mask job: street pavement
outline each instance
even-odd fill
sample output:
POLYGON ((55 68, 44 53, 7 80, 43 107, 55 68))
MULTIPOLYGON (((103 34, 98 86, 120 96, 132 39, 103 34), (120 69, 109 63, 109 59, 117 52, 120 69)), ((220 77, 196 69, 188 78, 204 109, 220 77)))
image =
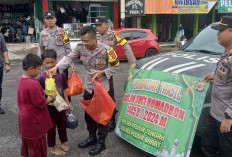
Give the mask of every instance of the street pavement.
MULTIPOLYGON (((22 74, 22 70, 21 66, 22 60, 11 60, 11 70, 8 74, 4 74, 3 88, 2 107, 7 113, 0 115, 0 151, 1 149, 0 157, 15 157, 20 156, 21 139, 18 133, 18 121, 17 116, 18 112, 17 101, 17 83, 19 78, 22 74)), ((90 148, 81 149, 77 147, 78 142, 88 137, 88 133, 86 129, 86 124, 84 120, 84 112, 78 103, 78 100, 82 99, 82 95, 72 97, 72 104, 74 108, 73 114, 79 119, 79 125, 75 130, 67 129, 68 135, 68 141, 67 143, 70 147, 70 151, 64 156, 73 157, 89 157, 88 153, 90 148)), ((137 148, 118 137, 114 132, 110 132, 106 140, 106 145, 107 149, 102 152, 99 157, 141 157, 150 157, 153 156, 137 148)), ((128 61, 121 61, 121 67, 119 71, 115 74, 114 78, 114 82, 116 102, 117 109, 119 109, 124 95, 124 84, 128 74, 128 61)), ((79 78, 84 78, 84 68, 82 64, 77 62, 75 64, 79 78)), ((48 148, 48 156, 52 157, 55 156, 51 154, 48 148)), ((57 138, 57 144, 58 142, 58 136, 57 138)))

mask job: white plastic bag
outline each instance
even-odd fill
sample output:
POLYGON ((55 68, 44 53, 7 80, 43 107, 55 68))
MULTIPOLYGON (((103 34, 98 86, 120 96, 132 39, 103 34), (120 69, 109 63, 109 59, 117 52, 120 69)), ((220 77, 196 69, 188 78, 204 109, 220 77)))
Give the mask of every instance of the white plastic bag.
POLYGON ((57 91, 57 95, 54 102, 53 103, 57 110, 60 112, 64 110, 68 109, 66 102, 60 95, 57 91))

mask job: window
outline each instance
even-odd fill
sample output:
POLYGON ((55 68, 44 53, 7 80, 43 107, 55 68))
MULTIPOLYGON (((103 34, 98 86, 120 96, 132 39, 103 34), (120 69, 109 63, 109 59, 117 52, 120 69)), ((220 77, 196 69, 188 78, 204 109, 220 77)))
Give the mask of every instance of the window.
POLYGON ((89 8, 90 19, 90 23, 93 24, 95 23, 95 18, 98 16, 106 16, 107 18, 107 13, 108 11, 106 6, 99 6, 101 5, 97 6, 99 5, 93 6, 90 5, 89 8))
POLYGON ((127 40, 131 40, 131 32, 133 31, 122 31, 120 34, 127 40))
POLYGON ((132 34, 133 35, 133 39, 135 39, 146 38, 148 35, 149 34, 143 31, 133 31, 132 34))

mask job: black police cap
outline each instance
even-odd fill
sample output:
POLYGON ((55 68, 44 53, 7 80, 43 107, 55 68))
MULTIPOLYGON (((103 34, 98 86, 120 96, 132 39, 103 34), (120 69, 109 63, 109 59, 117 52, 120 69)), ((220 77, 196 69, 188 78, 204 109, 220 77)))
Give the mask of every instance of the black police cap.
POLYGON ((98 16, 97 18, 96 16, 95 23, 96 24, 101 24, 105 22, 106 23, 108 23, 108 21, 107 17, 103 16, 98 16))
POLYGON ((212 29, 219 30, 219 31, 222 30, 229 28, 232 28, 232 16, 223 16, 220 21, 219 24, 218 24, 211 26, 212 29))
POLYGON ((55 13, 51 11, 47 11, 49 12, 45 12, 45 18, 51 17, 54 18, 55 17, 55 13))

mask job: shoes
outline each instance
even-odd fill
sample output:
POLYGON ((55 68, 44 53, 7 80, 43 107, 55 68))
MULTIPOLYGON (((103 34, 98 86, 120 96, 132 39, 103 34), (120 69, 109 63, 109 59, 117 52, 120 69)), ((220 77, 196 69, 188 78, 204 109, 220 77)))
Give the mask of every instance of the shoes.
POLYGON ((98 141, 96 145, 92 148, 90 149, 89 154, 93 156, 96 155, 100 154, 102 151, 106 149, 105 143, 104 140, 102 141, 98 141))
POLYGON ((89 136, 86 140, 82 141, 79 143, 78 142, 78 147, 81 148, 85 148, 91 145, 92 145, 96 144, 97 140, 97 137, 95 136, 89 136))
POLYGON ((0 107, 0 114, 4 114, 5 113, 3 109, 0 107))

